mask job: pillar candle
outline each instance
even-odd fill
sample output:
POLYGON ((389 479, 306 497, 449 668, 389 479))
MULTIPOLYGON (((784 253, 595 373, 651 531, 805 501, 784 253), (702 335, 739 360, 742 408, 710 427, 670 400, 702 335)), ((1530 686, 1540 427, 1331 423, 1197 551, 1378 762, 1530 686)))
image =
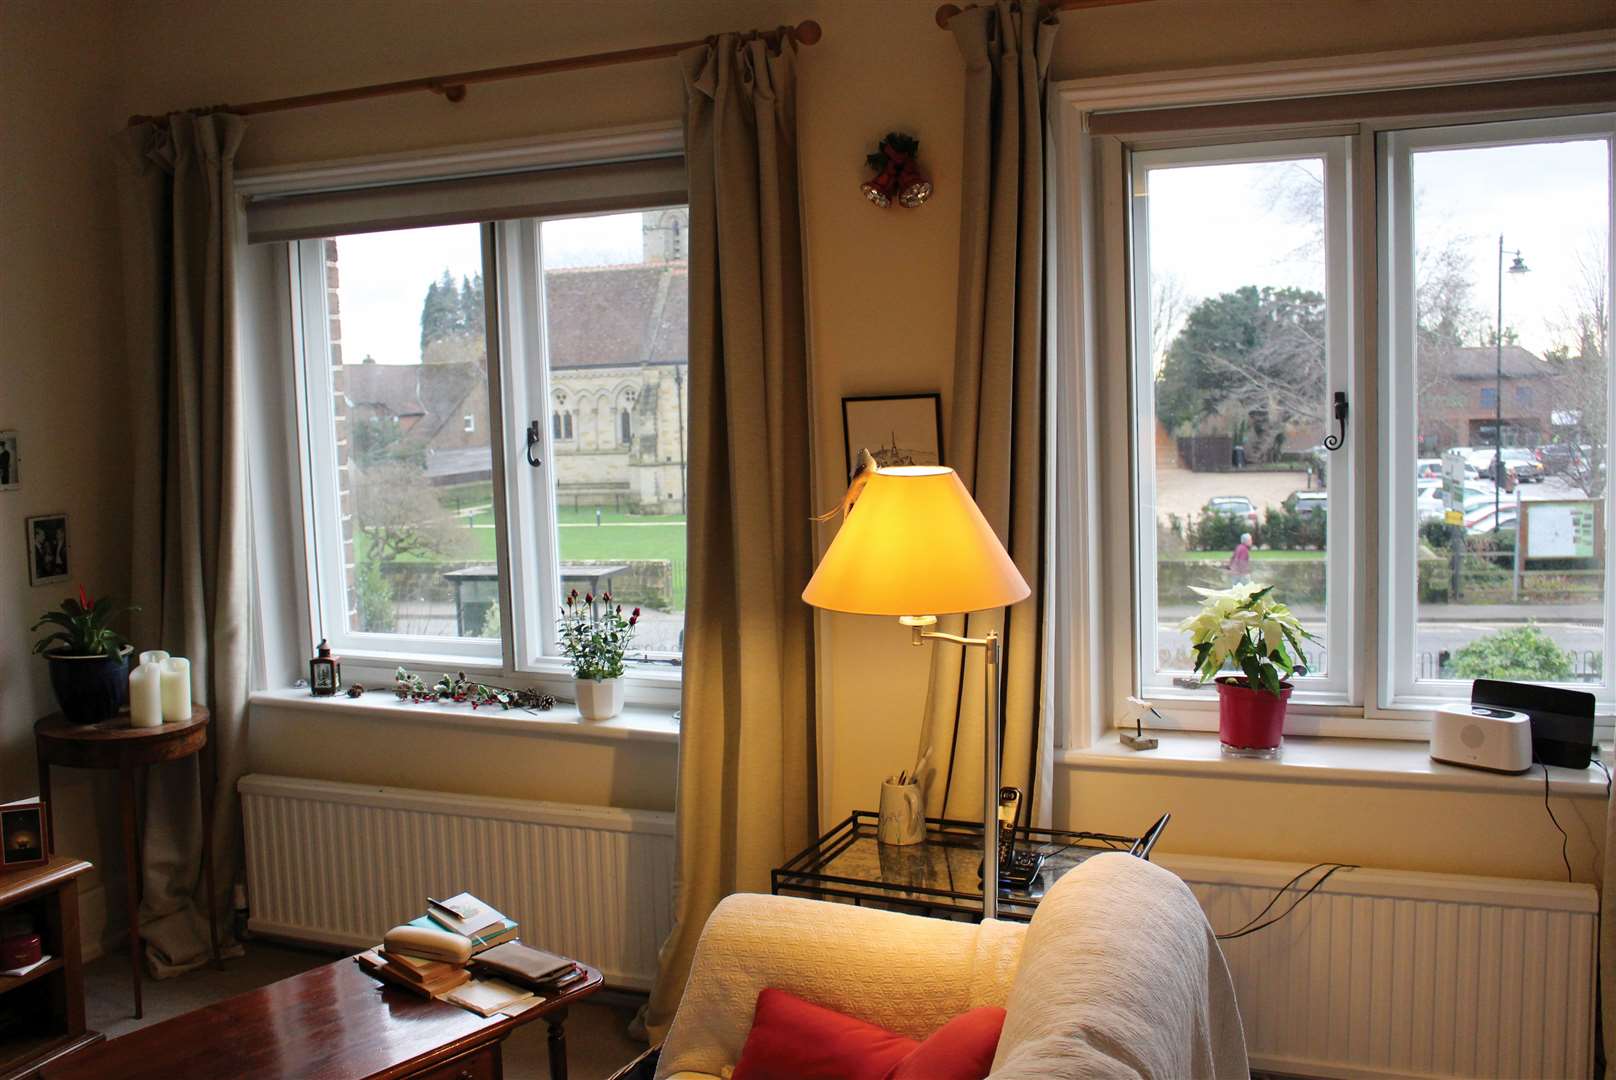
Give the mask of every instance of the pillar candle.
POLYGON ((143 663, 131 672, 129 678, 129 699, 132 727, 158 727, 162 722, 161 666, 156 663, 143 663))
POLYGON ((138 657, 138 664, 154 663, 160 664, 171 656, 168 652, 161 650, 148 650, 140 653, 138 657))
POLYGON ((191 719, 192 711, 190 663, 187 658, 171 657, 163 662, 161 669, 161 713, 163 722, 178 722, 191 719))

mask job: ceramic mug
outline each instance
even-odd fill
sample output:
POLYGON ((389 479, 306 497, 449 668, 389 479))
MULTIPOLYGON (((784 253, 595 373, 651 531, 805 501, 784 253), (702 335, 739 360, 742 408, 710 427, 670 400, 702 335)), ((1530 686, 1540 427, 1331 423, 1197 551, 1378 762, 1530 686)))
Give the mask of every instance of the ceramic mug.
POLYGON ((881 787, 877 839, 879 843, 899 846, 918 844, 924 841, 926 830, 923 801, 920 785, 914 782, 902 784, 886 780, 881 787))

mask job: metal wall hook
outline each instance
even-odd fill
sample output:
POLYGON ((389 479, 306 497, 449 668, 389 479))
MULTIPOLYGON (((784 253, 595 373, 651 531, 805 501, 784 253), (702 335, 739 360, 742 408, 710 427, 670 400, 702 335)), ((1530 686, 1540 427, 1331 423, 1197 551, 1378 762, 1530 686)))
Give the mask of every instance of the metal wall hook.
POLYGON ((1325 436, 1323 443, 1324 448, 1328 451, 1335 451, 1341 448, 1344 443, 1349 412, 1347 393, 1338 390, 1334 395, 1334 405, 1333 409, 1334 417, 1338 425, 1338 434, 1325 436))
POLYGON ((525 457, 528 464, 536 469, 542 465, 542 461, 534 456, 534 448, 542 443, 542 429, 539 420, 531 420, 526 432, 526 438, 525 457))

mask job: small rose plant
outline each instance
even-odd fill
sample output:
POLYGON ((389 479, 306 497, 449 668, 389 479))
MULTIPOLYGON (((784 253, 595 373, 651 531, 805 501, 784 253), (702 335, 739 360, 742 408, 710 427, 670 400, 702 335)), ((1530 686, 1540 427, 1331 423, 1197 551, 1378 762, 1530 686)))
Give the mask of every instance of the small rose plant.
POLYGON ((1194 648, 1195 670, 1204 684, 1226 668, 1238 669, 1251 687, 1279 695, 1284 681, 1294 673, 1306 673, 1307 663, 1302 642, 1319 640, 1305 629, 1287 606, 1272 598, 1273 586, 1247 583, 1219 591, 1191 586, 1203 599, 1199 612, 1179 624, 1179 631, 1189 633, 1194 648))
POLYGON ((602 594, 600 613, 596 614, 595 599, 591 592, 581 596, 575 588, 568 595, 561 611, 560 645, 577 679, 598 680, 622 677, 625 655, 630 648, 641 613, 637 607, 625 618, 621 604, 614 606, 609 592, 602 594))

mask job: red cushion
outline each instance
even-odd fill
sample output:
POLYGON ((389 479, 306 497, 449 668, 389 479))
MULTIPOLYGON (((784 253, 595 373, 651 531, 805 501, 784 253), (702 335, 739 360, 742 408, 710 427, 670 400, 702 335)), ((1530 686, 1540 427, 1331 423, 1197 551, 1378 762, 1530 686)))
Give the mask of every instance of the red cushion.
POLYGON ((733 1080, 881 1080, 918 1045, 915 1041, 775 989, 765 989, 759 993, 752 1026, 733 1074, 733 1080))
POLYGON ((1005 1016, 1004 1009, 983 1006, 954 1018, 921 1043, 772 988, 759 993, 753 1023, 732 1080, 982 1080, 989 1072, 1005 1016))
POLYGON ((982 1080, 989 1074, 1006 1015, 1003 1008, 984 1006, 969 1011, 954 1018, 931 1035, 888 1073, 886 1080, 982 1080))

